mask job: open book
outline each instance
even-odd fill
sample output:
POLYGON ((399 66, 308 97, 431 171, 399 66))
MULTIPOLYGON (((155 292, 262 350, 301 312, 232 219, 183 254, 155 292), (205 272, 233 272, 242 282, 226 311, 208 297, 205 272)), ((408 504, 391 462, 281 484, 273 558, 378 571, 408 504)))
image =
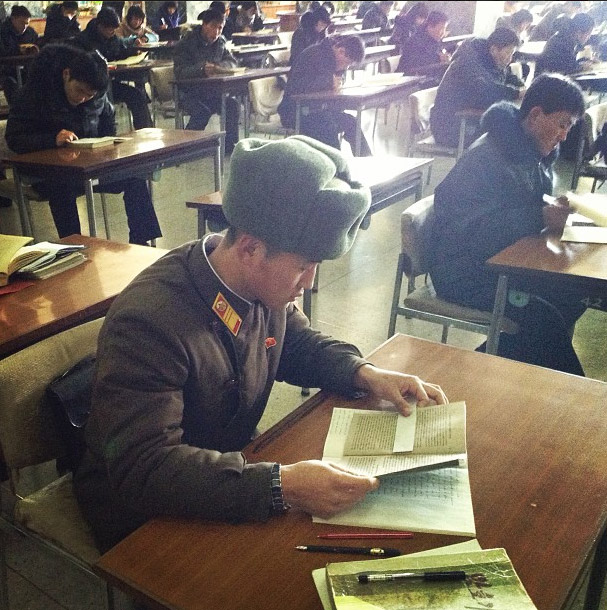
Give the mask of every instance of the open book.
POLYGON ((466 610, 472 608, 490 608, 494 610, 532 610, 536 608, 519 578, 504 548, 470 551, 461 553, 423 556, 402 556, 394 558, 368 561, 329 563, 326 567, 326 575, 334 608, 338 610, 368 609, 383 610, 416 610, 420 608, 447 610, 466 610), (426 581, 422 579, 361 583, 357 577, 361 574, 391 574, 437 572, 442 571, 463 571, 466 575, 465 579, 453 581, 426 581))
POLYGON ((466 402, 456 402, 451 404, 422 407, 413 407, 410 417, 405 417, 395 412, 334 408, 332 418, 323 452, 323 461, 329 461, 350 470, 371 476, 379 476, 455 462, 466 457, 466 402))
POLYGON ((129 137, 105 136, 106 137, 100 137, 82 138, 69 142, 68 145, 72 147, 90 149, 110 146, 132 139, 129 137))
POLYGON ((245 73, 247 69, 246 67, 233 66, 228 65, 214 64, 213 66, 214 74, 219 75, 232 75, 241 74, 245 73))
POLYGON ((27 246, 34 238, 28 237, 0 234, 0 286, 6 286, 10 275, 37 258, 43 255, 45 251, 41 251, 34 246, 27 246))
POLYGON ((130 56, 124 59, 108 62, 108 66, 112 67, 123 66, 135 65, 140 63, 147 58, 147 53, 141 53, 134 55, 130 56))

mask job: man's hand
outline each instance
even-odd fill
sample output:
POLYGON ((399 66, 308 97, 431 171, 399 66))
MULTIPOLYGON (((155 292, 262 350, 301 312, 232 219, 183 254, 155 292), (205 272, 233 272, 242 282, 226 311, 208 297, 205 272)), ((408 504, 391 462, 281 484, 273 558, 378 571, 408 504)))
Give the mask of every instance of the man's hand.
POLYGON ((352 473, 335 465, 317 460, 311 460, 281 466, 281 478, 284 498, 285 502, 312 515, 324 518, 328 518, 337 513, 347 510, 362 500, 368 492, 375 490, 380 486, 377 478, 352 473))
POLYGON ((548 204, 543 207, 543 216, 545 227, 551 232, 558 233, 562 233, 569 215, 573 211, 569 206, 568 199, 562 195, 556 199, 554 204, 548 204))
POLYGON ((218 74, 218 70, 216 64, 210 62, 206 62, 204 65, 203 69, 205 76, 209 77, 218 74))
POLYGON ((367 391, 375 396, 392 402, 404 416, 410 414, 409 405, 404 397, 409 396, 415 399, 420 407, 430 404, 432 400, 437 404, 445 404, 449 402, 440 386, 425 382, 417 377, 375 367, 366 363, 357 370, 354 379, 354 383, 356 387, 367 391))
POLYGON ((57 147, 61 147, 68 143, 78 139, 77 135, 71 131, 63 129, 56 135, 56 143, 57 147))

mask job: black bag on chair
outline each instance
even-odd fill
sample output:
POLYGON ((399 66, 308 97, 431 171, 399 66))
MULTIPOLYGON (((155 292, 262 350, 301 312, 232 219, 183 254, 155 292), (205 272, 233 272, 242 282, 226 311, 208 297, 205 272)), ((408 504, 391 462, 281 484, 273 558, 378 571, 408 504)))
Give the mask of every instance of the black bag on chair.
POLYGON ((92 386, 96 359, 94 354, 86 357, 50 383, 46 391, 46 396, 51 406, 58 431, 66 449, 65 457, 57 460, 57 469, 61 474, 69 470, 75 472, 84 454, 85 448, 84 429, 87 422, 91 407, 92 386))

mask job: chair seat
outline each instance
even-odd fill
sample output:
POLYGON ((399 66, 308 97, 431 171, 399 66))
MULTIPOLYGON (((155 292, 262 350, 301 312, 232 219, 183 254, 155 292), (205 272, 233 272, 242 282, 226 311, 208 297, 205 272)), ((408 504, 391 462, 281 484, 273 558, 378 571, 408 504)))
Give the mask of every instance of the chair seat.
POLYGON ((72 480, 72 475, 68 474, 56 480, 39 490, 26 497, 18 499, 15 506, 14 518, 17 523, 70 552, 87 564, 91 565, 98 560, 100 554, 96 547, 92 531, 83 517, 75 497, 72 480))
POLYGON ((282 135, 290 135, 295 133, 295 130, 290 128, 284 127, 281 122, 279 115, 277 114, 270 117, 258 117, 252 125, 251 127, 251 131, 269 134, 282 135))
MULTIPOLYGON (((476 324, 489 326, 492 318, 492 313, 467 307, 446 301, 438 297, 435 291, 431 285, 425 284, 406 296, 403 303, 404 307, 410 309, 436 315, 452 318, 458 320, 462 320, 476 324)), ((509 334, 516 334, 518 331, 518 325, 508 318, 504 318, 502 330, 509 334)))

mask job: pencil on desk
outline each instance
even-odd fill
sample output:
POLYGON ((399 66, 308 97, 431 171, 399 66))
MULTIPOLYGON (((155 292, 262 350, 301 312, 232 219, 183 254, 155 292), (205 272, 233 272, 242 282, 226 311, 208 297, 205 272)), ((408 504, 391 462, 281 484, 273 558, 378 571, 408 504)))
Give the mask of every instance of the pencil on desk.
POLYGON ((409 532, 390 532, 378 533, 358 532, 356 533, 329 533, 317 535, 317 538, 322 539, 408 539, 413 538, 413 533, 409 532))

